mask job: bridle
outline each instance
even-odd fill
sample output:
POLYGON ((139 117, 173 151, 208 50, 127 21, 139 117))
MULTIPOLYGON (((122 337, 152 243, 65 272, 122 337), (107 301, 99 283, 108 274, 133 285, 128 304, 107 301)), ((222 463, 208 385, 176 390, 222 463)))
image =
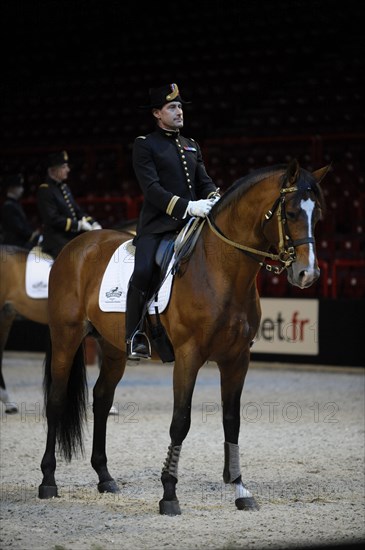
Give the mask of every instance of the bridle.
POLYGON ((286 203, 286 195, 295 192, 299 189, 297 185, 289 187, 281 187, 279 196, 274 203, 271 209, 265 214, 265 218, 263 222, 263 229, 276 212, 279 236, 278 251, 277 255, 266 251, 261 251, 238 243, 227 238, 219 228, 209 214, 206 218, 209 226, 213 233, 227 244, 243 252, 254 260, 259 262, 260 266, 265 268, 266 270, 275 274, 279 274, 290 267, 296 260, 295 248, 303 244, 315 244, 314 237, 306 237, 301 239, 293 240, 290 236, 287 230, 286 203), (275 266, 257 258, 256 255, 280 262, 281 266, 275 266))

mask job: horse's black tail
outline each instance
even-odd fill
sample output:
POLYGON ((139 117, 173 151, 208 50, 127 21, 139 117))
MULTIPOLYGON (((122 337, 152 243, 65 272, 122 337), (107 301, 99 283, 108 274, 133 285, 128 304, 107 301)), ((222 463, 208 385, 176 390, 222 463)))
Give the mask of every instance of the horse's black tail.
POLYGON ((57 414, 48 410, 51 387, 52 382, 51 371, 52 345, 49 337, 45 358, 43 386, 45 407, 47 411, 48 423, 53 420, 56 424, 56 438, 59 452, 69 463, 73 457, 79 450, 83 454, 84 450, 83 441, 83 427, 86 420, 88 396, 87 380, 85 363, 84 344, 82 343, 78 349, 74 357, 67 386, 67 396, 65 402, 61 403, 57 405, 58 409, 57 414))

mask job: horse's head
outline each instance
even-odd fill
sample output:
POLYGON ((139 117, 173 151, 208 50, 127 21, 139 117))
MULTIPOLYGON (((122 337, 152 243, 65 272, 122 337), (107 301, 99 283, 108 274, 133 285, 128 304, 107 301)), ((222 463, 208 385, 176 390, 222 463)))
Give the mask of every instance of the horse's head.
POLYGON ((310 286, 318 279, 320 272, 317 261, 314 232, 317 221, 321 218, 324 207, 324 200, 319 183, 329 170, 328 166, 311 173, 299 167, 298 161, 294 160, 289 165, 286 172, 283 176, 280 197, 275 205, 278 216, 278 251, 284 260, 288 259, 287 269, 289 282, 302 289, 310 286))
POLYGON ((258 262, 268 270, 279 274, 286 268, 290 283, 303 289, 309 286, 319 278, 319 271, 315 248, 314 231, 317 221, 321 218, 324 207, 324 199, 319 183, 329 170, 328 166, 311 173, 301 168, 295 159, 287 167, 280 165, 258 170, 236 181, 215 205, 207 218, 209 226, 213 233, 227 244, 241 250, 248 256, 258 262), (248 233, 245 237, 247 243, 242 243, 242 226, 239 220, 244 220, 248 233), (280 262, 279 266, 269 264, 261 258, 267 258, 280 262), (270 245, 276 249, 276 253, 270 253, 268 249, 270 245), (254 185, 262 181, 262 187, 254 185))

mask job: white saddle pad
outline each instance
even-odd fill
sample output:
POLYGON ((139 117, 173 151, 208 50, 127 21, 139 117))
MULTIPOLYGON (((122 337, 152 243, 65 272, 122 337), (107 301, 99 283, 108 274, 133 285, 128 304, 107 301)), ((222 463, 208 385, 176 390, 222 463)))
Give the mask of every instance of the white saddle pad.
MULTIPOLYGON (((102 280, 99 293, 99 306, 102 311, 107 312, 126 312, 126 299, 129 281, 134 268, 134 249, 131 239, 121 245, 114 253, 109 262, 102 280)), ((158 293, 158 298, 157 303, 159 312, 163 312, 169 302, 173 278, 170 269, 173 263, 174 258, 172 258, 168 271, 168 275, 158 293)), ((149 313, 154 314, 156 302, 152 301, 148 308, 149 313)))
POLYGON ((40 247, 36 245, 29 253, 27 259, 25 277, 25 286, 27 295, 31 298, 38 299, 48 299, 48 283, 50 270, 55 260, 50 256, 42 252, 40 247))

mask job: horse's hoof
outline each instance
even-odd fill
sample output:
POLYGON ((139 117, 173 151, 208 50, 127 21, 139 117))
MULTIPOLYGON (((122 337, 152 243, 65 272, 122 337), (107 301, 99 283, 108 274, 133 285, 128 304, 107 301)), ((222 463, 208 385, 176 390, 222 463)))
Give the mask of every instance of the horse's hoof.
POLYGON ((8 414, 13 414, 18 413, 19 410, 16 404, 14 403, 8 403, 6 404, 5 413, 8 414))
POLYGON ((257 503, 253 497, 248 497, 246 498, 239 498, 235 500, 235 503, 238 510, 242 510, 257 511, 259 510, 259 507, 257 503))
POLYGON ((40 499, 48 499, 58 497, 58 495, 57 486, 52 486, 40 485, 39 488, 38 495, 40 499))
POLYGON ((172 500, 170 501, 161 499, 159 503, 159 510, 161 515, 168 515, 170 516, 181 515, 181 512, 178 500, 172 500))
POLYGON ((120 490, 117 484, 114 480, 110 480, 108 481, 100 482, 98 485, 98 491, 101 493, 120 493, 120 490))

